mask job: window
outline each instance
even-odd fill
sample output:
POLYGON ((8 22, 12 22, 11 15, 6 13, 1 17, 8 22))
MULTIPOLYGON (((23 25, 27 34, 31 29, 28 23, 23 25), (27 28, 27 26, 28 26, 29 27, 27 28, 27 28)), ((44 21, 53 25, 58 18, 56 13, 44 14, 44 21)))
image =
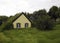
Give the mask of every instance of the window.
POLYGON ((17 23, 16 26, 17 28, 21 28, 21 24, 19 23, 17 23))
POLYGON ((27 28, 28 27, 28 23, 25 23, 25 28, 27 28))
POLYGON ((0 25, 2 25, 2 21, 0 19, 0 25))

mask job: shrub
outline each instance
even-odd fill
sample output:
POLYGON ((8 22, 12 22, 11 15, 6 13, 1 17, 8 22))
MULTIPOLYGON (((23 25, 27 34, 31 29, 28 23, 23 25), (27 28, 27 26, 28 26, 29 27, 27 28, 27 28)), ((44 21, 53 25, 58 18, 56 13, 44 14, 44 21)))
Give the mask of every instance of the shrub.
POLYGON ((12 25, 12 23, 10 22, 5 22, 7 23, 3 23, 0 27, 0 31, 8 30, 13 28, 12 25))
POLYGON ((38 17, 38 18, 35 22, 35 27, 41 30, 49 30, 53 29, 54 23, 54 21, 50 19, 51 18, 47 15, 42 15, 44 16, 38 17))

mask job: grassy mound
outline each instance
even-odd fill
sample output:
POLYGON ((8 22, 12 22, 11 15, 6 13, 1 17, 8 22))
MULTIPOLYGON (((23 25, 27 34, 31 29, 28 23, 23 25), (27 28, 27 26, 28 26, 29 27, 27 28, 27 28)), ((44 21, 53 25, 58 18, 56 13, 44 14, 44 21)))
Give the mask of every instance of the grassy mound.
POLYGON ((2 32, 0 32, 0 43, 60 43, 60 28, 59 30, 60 26, 60 25, 56 25, 58 26, 54 27, 55 30, 47 31, 42 31, 38 30, 35 28, 30 28, 17 30, 9 30, 2 32))

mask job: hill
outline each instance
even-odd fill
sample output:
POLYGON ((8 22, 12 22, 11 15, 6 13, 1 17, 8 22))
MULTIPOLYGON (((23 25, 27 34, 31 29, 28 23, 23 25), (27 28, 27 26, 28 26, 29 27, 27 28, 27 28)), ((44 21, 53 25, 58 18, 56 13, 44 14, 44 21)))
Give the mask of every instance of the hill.
POLYGON ((54 27, 54 30, 48 31, 42 31, 38 30, 35 28, 30 28, 17 30, 7 30, 3 32, 0 32, 0 43, 60 43, 60 25, 56 25, 56 27, 54 27))

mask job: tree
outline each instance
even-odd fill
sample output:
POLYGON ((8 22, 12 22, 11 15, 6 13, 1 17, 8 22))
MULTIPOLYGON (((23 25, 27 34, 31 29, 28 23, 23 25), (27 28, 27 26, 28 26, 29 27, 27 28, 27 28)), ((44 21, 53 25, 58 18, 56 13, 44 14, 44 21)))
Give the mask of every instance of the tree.
POLYGON ((51 15, 51 18, 55 20, 55 22, 58 16, 58 14, 56 12, 58 11, 58 7, 56 6, 52 6, 49 11, 48 14, 50 17, 51 15))
POLYGON ((57 17, 58 18, 60 18, 60 8, 59 6, 57 13, 56 11, 57 17))
POLYGON ((59 14, 58 15, 60 19, 60 8, 59 6, 58 12, 59 14))
POLYGON ((3 22, 4 24, 8 19, 8 17, 6 16, 0 16, 0 24, 1 26, 3 22))
POLYGON ((53 22, 50 18, 50 17, 47 13, 45 9, 41 10, 40 10, 33 13, 34 17, 33 15, 34 18, 33 23, 36 28, 43 30, 51 30, 53 27, 53 22))

